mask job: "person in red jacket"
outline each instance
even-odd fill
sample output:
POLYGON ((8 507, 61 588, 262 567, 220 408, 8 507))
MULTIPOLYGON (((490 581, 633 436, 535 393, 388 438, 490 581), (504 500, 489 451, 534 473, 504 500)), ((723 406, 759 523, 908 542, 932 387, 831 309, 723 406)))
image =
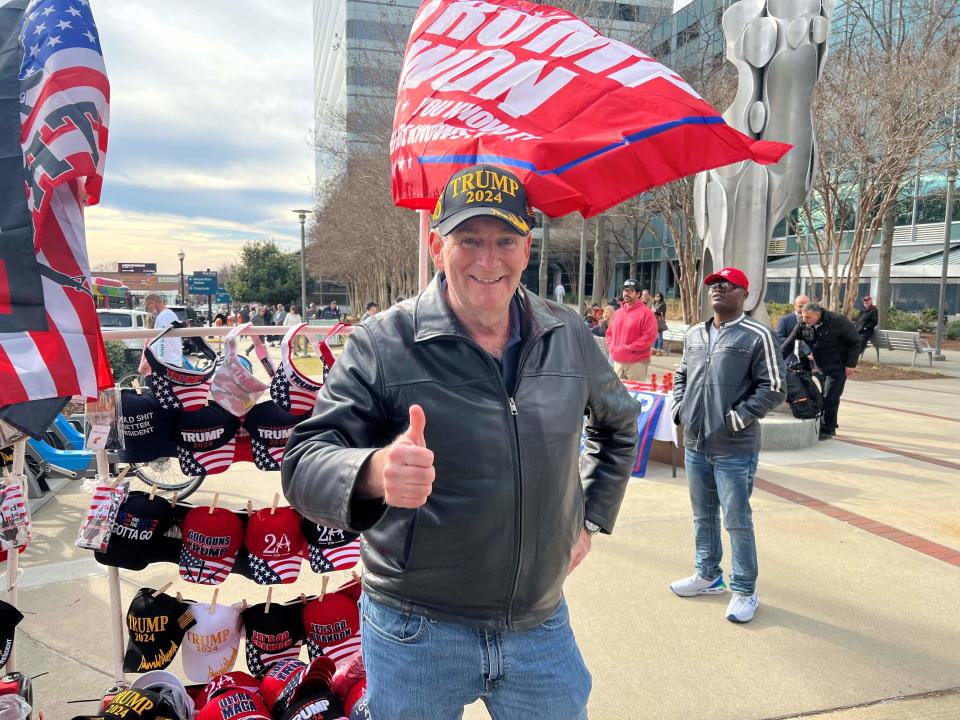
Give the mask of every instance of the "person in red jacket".
POLYGON ((612 316, 606 336, 606 342, 610 356, 614 362, 614 370, 621 379, 641 381, 647 380, 652 345, 656 341, 658 333, 656 318, 650 309, 641 302, 638 283, 632 279, 627 279, 623 286, 623 299, 620 309, 612 316))

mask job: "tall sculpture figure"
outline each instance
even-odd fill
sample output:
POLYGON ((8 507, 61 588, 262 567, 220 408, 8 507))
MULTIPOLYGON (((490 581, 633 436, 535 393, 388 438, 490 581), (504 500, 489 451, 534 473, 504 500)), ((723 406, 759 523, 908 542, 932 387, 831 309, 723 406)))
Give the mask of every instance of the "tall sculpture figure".
MULTIPOLYGON (((794 148, 776 165, 763 166, 747 161, 700 173, 694 181, 694 203, 697 232, 703 241, 703 277, 720 267, 735 266, 746 272, 752 289, 743 309, 761 322, 769 321, 763 302, 766 290, 766 264, 769 241, 778 222, 806 199, 816 171, 816 148, 810 98, 826 59, 831 17, 836 0, 740 0, 726 10, 722 19, 727 59, 736 66, 739 77, 736 97, 723 115, 727 123, 754 138, 791 143, 794 148)), ((705 292, 700 303, 705 318, 711 314, 705 292)))

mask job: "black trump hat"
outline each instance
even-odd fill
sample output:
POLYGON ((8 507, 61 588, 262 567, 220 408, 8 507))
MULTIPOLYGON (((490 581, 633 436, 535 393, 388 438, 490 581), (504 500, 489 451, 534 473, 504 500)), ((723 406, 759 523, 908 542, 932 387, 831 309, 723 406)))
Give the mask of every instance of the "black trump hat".
POLYGON ((512 172, 493 165, 480 164, 457 171, 447 182, 431 216, 431 227, 442 236, 447 235, 463 222, 476 216, 489 216, 503 221, 519 234, 527 235, 535 222, 528 203, 524 185, 512 172))

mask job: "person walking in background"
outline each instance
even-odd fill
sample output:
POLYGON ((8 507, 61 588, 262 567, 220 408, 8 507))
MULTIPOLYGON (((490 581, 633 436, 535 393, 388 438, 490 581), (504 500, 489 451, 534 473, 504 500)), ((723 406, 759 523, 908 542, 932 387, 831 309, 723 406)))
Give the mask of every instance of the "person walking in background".
MULTIPOLYGON (((291 304, 289 310, 286 315, 283 323, 285 327, 292 327, 300 324, 303 322, 296 305, 291 304)), ((294 339, 294 344, 293 351, 296 353, 298 349, 306 346, 306 340, 301 334, 294 339)), ((306 355, 306 351, 304 349, 301 354, 306 355)))
POLYGON ((829 440, 835 436, 838 425, 838 409, 846 380, 854 374, 861 352, 861 339, 852 323, 842 315, 823 309, 817 302, 807 302, 802 309, 802 320, 788 337, 782 346, 782 351, 787 354, 797 341, 805 342, 810 348, 818 370, 823 376, 823 402, 820 419, 819 440, 829 440))
POLYGON ((750 501, 760 448, 759 420, 786 400, 784 367, 771 331, 742 312, 750 287, 746 275, 738 268, 725 268, 705 278, 714 317, 691 328, 685 339, 682 360, 674 376, 673 420, 684 428, 685 466, 693 515, 695 542, 695 574, 671 583, 669 588, 681 598, 726 592, 721 566, 720 508, 730 540, 732 555, 731 589, 733 594, 726 610, 726 619, 743 624, 753 619, 759 603, 757 590, 758 562, 750 501))
POLYGON ((379 310, 379 305, 375 302, 371 301, 366 304, 366 310, 364 314, 361 318, 360 323, 376 315, 379 310))
MULTIPOLYGON (((274 315, 274 325, 280 327, 284 326, 287 313, 285 306, 283 304, 277 303, 274 315)), ((282 335, 275 335, 270 338, 271 342, 270 343, 271 346, 277 346, 282 339, 282 335)))
MULTIPOLYGON (((182 368, 183 362, 183 339, 179 337, 172 337, 167 334, 150 344, 150 348, 157 358, 168 365, 182 368)), ((155 293, 149 293, 144 298, 145 311, 155 316, 154 328, 158 330, 179 324, 178 318, 174 311, 167 307, 162 295, 155 293)), ((141 362, 141 367, 146 363, 141 362)))
POLYGON ((665 299, 662 293, 658 291, 654 296, 651 309, 656 319, 657 325, 657 338, 654 344, 654 354, 658 355, 662 355, 663 339, 663 332, 668 329, 666 318, 667 306, 665 299))
MULTIPOLYGON (((791 334, 797 325, 802 322, 802 307, 810 301, 808 296, 801 294, 794 299, 794 312, 785 315, 778 321, 775 331, 775 335, 781 348, 785 347, 786 340, 791 334)), ((792 365, 799 361, 804 365, 806 370, 810 371, 810 348, 802 341, 799 346, 795 345, 788 350, 783 351, 785 361, 793 354, 797 360, 789 360, 788 364, 792 365)))
POLYGON ((328 306, 324 307, 318 314, 317 319, 322 320, 340 322, 342 319, 342 314, 339 308, 336 300, 331 300, 328 306))
POLYGON ((652 304, 652 299, 650 293, 648 289, 643 289, 640 296, 640 300, 645 307, 651 308, 652 304))
POLYGON ((566 579, 589 553, 594 532, 612 532, 636 453, 638 405, 616 378, 575 311, 539 298, 519 283, 530 257, 532 216, 521 181, 508 171, 487 164, 456 172, 446 184, 431 220, 430 251, 438 273, 419 296, 358 324, 319 393, 313 415, 293 429, 283 461, 282 484, 289 503, 312 522, 363 534, 362 638, 370 716, 385 720, 450 720, 463 717, 464 706, 482 698, 492 718, 585 720, 592 681, 571 628, 563 590, 566 579), (505 188, 496 194, 463 191, 465 186, 505 188), (579 447, 586 412, 586 443, 581 459, 579 447))
POLYGON ((616 307, 611 304, 607 304, 603 309, 600 323, 592 329, 592 333, 596 336, 605 338, 609 327, 609 323, 616 311, 616 307))
POLYGON ((859 312, 855 321, 855 328, 861 339, 861 355, 865 350, 869 341, 873 336, 879 320, 878 315, 878 308, 874 305, 871 295, 866 295, 863 299, 863 309, 859 312))
POLYGON ((564 286, 559 282, 554 289, 554 293, 555 299, 558 304, 563 304, 566 292, 564 286))
POLYGON ((623 285, 623 298, 620 310, 615 313, 609 324, 606 340, 609 353, 614 362, 614 370, 621 379, 643 381, 647 379, 652 346, 657 337, 657 321, 650 309, 641 302, 638 284, 634 279, 627 279, 623 285))

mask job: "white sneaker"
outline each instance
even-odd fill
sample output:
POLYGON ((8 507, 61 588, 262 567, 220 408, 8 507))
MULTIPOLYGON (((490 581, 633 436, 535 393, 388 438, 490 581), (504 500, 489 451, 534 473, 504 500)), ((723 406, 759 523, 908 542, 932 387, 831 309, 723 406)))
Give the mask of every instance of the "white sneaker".
POLYGON ((752 620, 759 604, 757 591, 750 594, 734 592, 726 611, 726 618, 732 622, 741 623, 747 623, 752 620))
POLYGON ((720 594, 726 592, 727 588, 724 582, 722 574, 716 578, 712 579, 708 579, 704 578, 698 574, 678 580, 670 584, 670 589, 677 595, 683 597, 691 597, 703 594, 720 594))

